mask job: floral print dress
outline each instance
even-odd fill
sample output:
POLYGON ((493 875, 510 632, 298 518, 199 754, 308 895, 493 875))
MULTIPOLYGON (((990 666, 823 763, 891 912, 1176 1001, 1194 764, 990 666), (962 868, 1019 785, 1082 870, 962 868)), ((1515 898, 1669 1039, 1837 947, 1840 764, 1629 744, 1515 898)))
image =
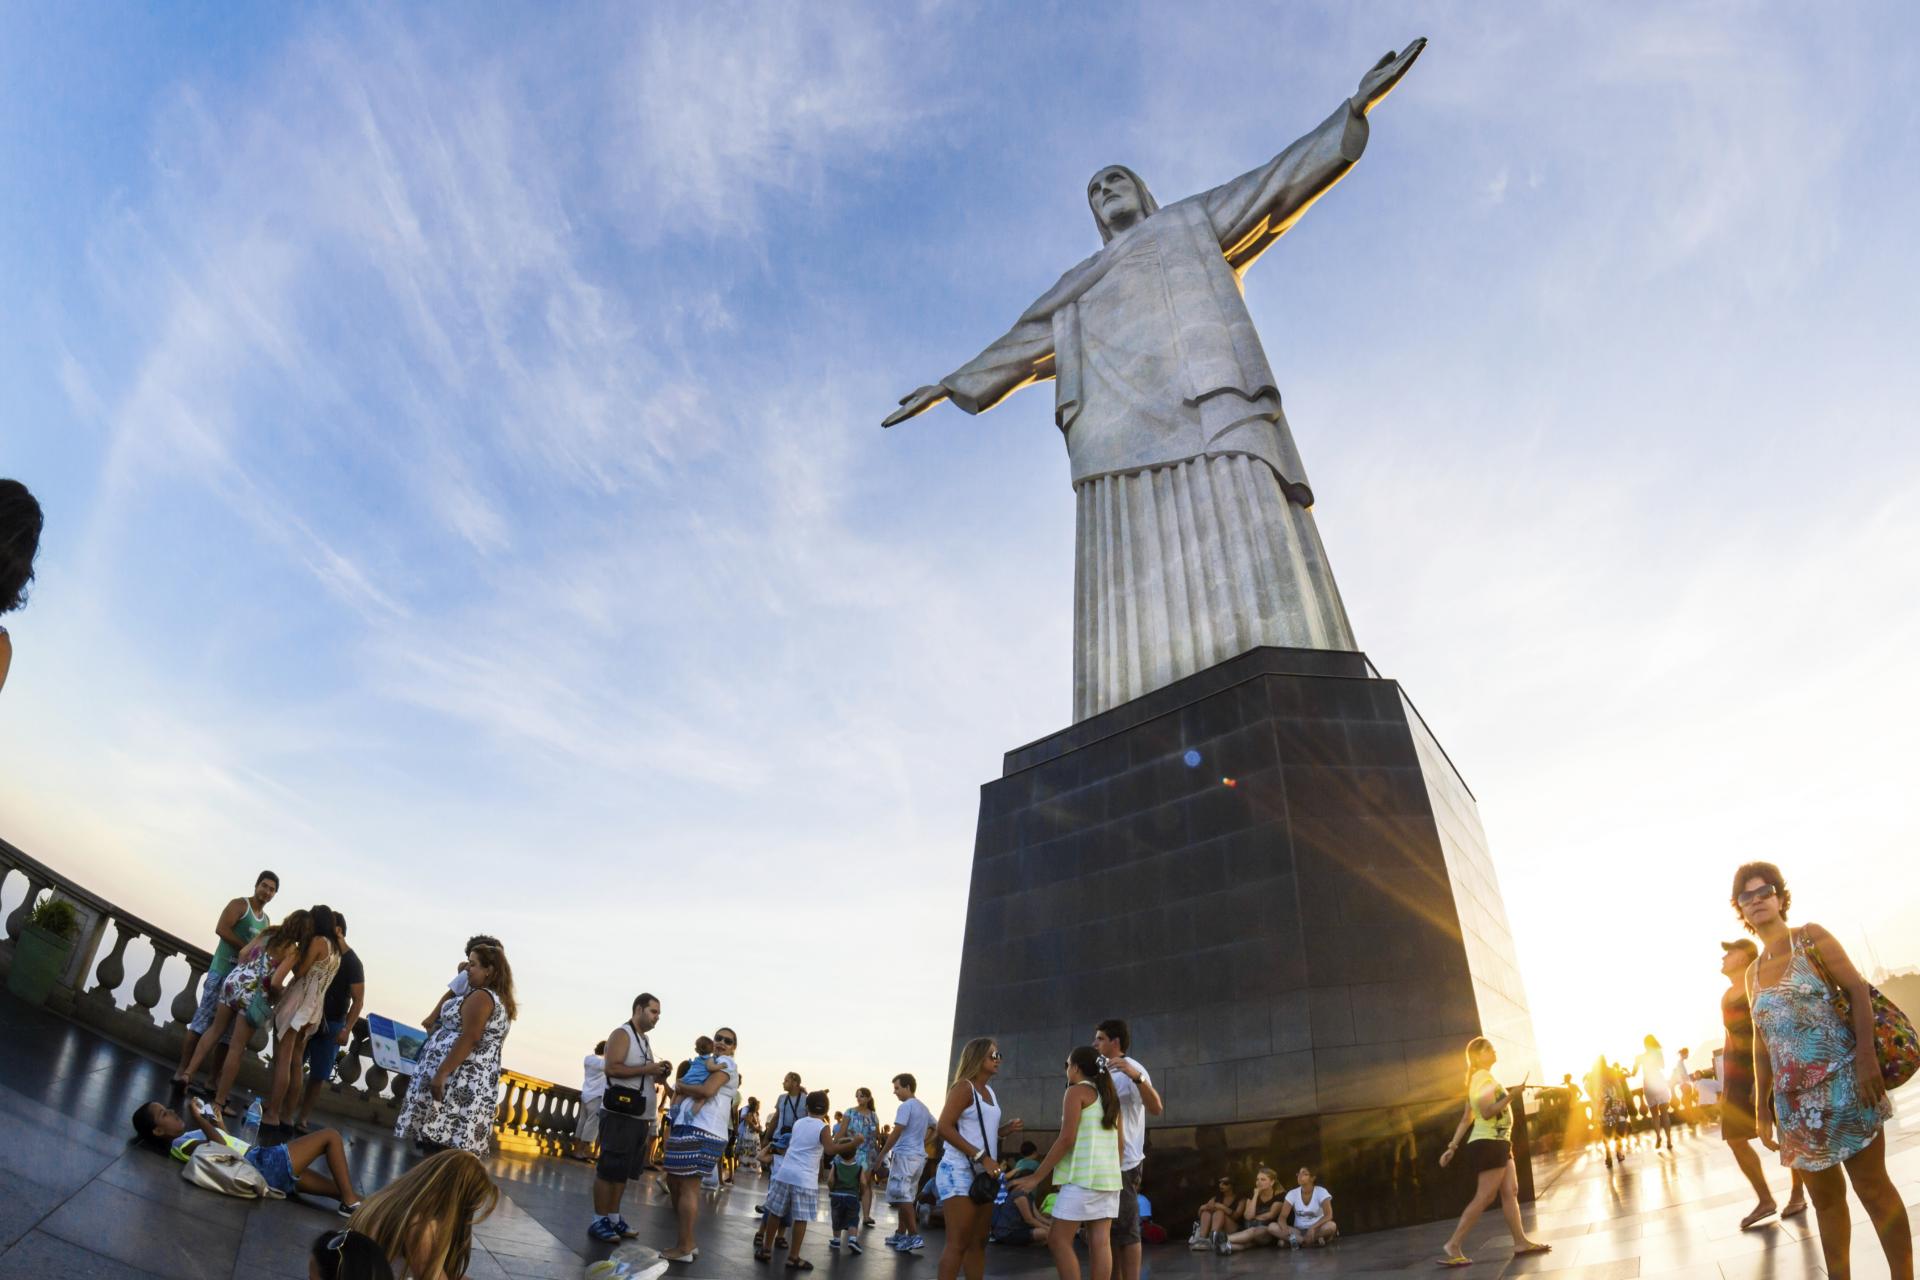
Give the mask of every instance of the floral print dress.
POLYGON ((430 1083, 461 1034, 461 997, 450 995, 440 1008, 437 1024, 420 1053, 414 1075, 395 1126, 396 1136, 467 1150, 484 1158, 490 1154, 492 1129, 495 1123, 502 1048, 510 1025, 506 1010, 495 992, 487 991, 493 997, 492 1010, 481 1036, 463 1062, 448 1076, 442 1100, 434 1099, 430 1083))
POLYGON ((1832 991, 1808 955, 1802 933, 1792 933, 1792 951, 1786 971, 1778 981, 1754 992, 1752 1020, 1763 1037, 1773 1073, 1774 1104, 1783 1164, 1806 1171, 1821 1171, 1849 1159, 1873 1143, 1893 1114, 1891 1099, 1883 1096, 1877 1105, 1869 1105, 1859 1096, 1856 1069, 1856 1038, 1852 1027, 1839 1016, 1832 991))

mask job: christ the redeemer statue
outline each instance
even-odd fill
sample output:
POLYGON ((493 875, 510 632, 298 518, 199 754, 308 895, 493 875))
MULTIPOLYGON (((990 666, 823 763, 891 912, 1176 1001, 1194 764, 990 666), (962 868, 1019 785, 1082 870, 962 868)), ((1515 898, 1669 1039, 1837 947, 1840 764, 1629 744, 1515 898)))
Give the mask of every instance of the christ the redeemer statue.
POLYGON ((1105 247, 1067 272, 994 344, 950 375, 903 398, 883 424, 890 427, 947 399, 974 415, 1032 381, 1055 380, 1055 421, 1065 435, 1076 499, 1074 720, 1081 720, 1260 645, 1352 650, 1354 638, 1312 517, 1313 494, 1282 410, 1280 394, 1243 298, 1240 275, 1357 162, 1369 138, 1368 113, 1392 90, 1425 47, 1423 38, 1381 59, 1326 121, 1269 162, 1226 183, 1162 208, 1132 169, 1112 165, 1093 176, 1087 195, 1105 247))

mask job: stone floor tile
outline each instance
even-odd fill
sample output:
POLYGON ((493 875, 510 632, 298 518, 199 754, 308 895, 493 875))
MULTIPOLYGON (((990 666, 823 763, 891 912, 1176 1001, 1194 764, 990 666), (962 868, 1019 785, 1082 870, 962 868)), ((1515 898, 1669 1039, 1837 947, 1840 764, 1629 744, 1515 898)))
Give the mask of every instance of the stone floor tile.
POLYGON ((65 1194, 8 1172, 0 1172, 0 1251, 11 1246, 58 1206, 66 1198, 65 1194))
POLYGON ((37 1230, 30 1233, 0 1255, 0 1280, 152 1280, 155 1275, 120 1260, 104 1256, 37 1230))
POLYGON ((126 1190, 95 1180, 71 1197, 43 1222, 37 1230, 134 1267, 176 1280, 230 1280, 240 1236, 237 1231, 173 1210, 126 1190))

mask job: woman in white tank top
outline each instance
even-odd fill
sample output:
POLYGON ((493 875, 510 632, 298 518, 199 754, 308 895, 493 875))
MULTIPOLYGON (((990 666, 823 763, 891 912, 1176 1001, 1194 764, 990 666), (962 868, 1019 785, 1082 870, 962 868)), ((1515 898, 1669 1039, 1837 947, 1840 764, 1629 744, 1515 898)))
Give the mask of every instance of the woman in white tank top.
POLYGON ((967 1194, 977 1171, 999 1176, 1002 1172, 998 1160, 1003 1137, 1023 1127, 1018 1119, 1005 1122, 991 1083, 1001 1064, 1001 1054, 993 1040, 982 1037, 968 1042, 962 1049, 953 1081, 938 1119, 938 1133, 946 1144, 934 1178, 946 1226, 946 1240, 939 1264, 939 1280, 954 1280, 963 1270, 973 1278, 983 1274, 987 1236, 991 1225, 994 1204, 974 1204, 967 1194))

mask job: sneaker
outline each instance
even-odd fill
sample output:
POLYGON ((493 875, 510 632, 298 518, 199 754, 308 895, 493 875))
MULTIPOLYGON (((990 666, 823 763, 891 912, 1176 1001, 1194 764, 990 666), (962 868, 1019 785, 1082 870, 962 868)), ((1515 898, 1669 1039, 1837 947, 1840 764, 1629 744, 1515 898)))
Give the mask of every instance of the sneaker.
POLYGON ((357 1200, 354 1204, 350 1205, 343 1201, 338 1204, 336 1212, 340 1218, 351 1218, 361 1205, 357 1200))
POLYGON ((863 1248, 857 1239, 850 1236, 847 1240, 846 1244, 849 1252, 854 1255, 859 1255, 863 1253, 863 1248))
POLYGON ((622 1216, 616 1215, 612 1220, 612 1225, 620 1237, 626 1239, 633 1239, 638 1237, 639 1233, 622 1216))
POLYGON ((1212 1233, 1211 1241, 1214 1251, 1218 1254, 1225 1253, 1227 1248, 1227 1233, 1223 1230, 1217 1230, 1212 1233))
POLYGON ((895 1247, 897 1252, 908 1253, 925 1248, 925 1242, 922 1236, 917 1234, 903 1238, 895 1247))
POLYGON ((1221 1255, 1230 1255, 1235 1251, 1235 1247, 1230 1241, 1221 1244, 1217 1249, 1217 1253, 1221 1255))
POLYGON ((588 1230, 588 1234, 594 1239, 602 1242, 617 1243, 622 1238, 615 1220, 604 1215, 594 1219, 588 1230))
POLYGON ((895 1248, 902 1239, 907 1238, 901 1233, 897 1231, 885 1237, 883 1244, 889 1248, 895 1248))

